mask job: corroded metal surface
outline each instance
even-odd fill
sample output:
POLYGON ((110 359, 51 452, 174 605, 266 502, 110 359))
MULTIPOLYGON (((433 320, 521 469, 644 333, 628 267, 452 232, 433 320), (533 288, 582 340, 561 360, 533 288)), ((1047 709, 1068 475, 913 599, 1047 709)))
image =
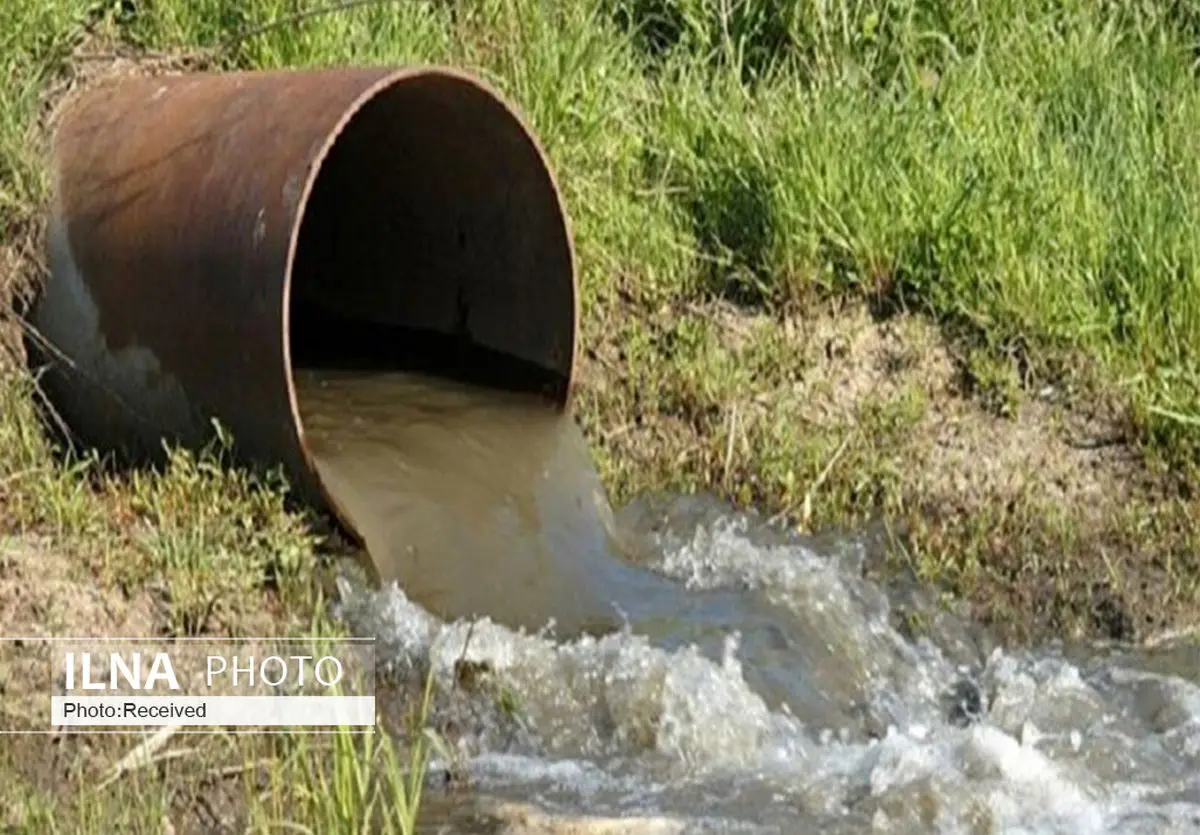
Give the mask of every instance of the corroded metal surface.
POLYGON ((292 378, 292 354, 337 354, 338 343, 374 326, 468 334, 475 342, 557 373, 565 382, 557 396, 566 406, 574 361, 578 311, 570 232, 552 175, 528 129, 493 91, 467 75, 439 68, 401 70, 353 68, 127 79, 87 91, 64 112, 55 140, 53 204, 47 236, 52 273, 32 312, 35 326, 54 347, 40 357, 52 367, 43 383, 57 409, 81 440, 140 458, 158 454, 164 438, 194 447, 209 440, 214 417, 232 430, 242 460, 269 466, 282 464, 303 499, 329 506, 304 444, 292 378), (292 303, 322 313, 302 337, 291 332, 292 303))

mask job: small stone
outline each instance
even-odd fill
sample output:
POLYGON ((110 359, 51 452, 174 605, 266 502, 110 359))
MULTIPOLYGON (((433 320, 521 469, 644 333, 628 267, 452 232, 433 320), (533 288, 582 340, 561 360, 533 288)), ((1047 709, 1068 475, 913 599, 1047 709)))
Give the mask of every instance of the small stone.
POLYGON ((984 710, 983 697, 978 686, 971 679, 964 678, 957 681, 944 698, 944 703, 948 721, 958 727, 965 727, 977 721, 982 717, 984 710))

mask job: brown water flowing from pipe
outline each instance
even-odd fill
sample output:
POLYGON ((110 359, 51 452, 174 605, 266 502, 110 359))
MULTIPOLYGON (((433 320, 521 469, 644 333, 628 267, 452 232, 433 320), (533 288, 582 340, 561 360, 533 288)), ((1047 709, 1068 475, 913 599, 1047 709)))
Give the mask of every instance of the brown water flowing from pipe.
POLYGON ((621 608, 665 583, 624 563, 603 487, 590 459, 587 443, 573 420, 536 395, 465 384, 427 375, 306 369, 296 376, 301 408, 318 474, 361 532, 371 558, 366 567, 380 583, 396 582, 408 597, 445 621, 482 614, 506 625, 535 631, 553 622, 559 636, 610 631, 621 626, 621 608))

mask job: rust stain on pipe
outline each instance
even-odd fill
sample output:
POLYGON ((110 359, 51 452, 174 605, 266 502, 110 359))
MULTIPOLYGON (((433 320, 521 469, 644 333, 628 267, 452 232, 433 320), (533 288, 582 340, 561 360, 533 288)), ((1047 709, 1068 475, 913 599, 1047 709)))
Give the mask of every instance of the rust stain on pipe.
POLYGON ((569 225, 552 172, 535 138, 504 99, 477 78, 447 68, 406 69, 360 68, 195 75, 121 80, 86 92, 65 111, 55 138, 53 204, 47 235, 51 274, 33 309, 34 325, 55 348, 43 354, 46 392, 74 432, 91 445, 141 458, 158 456, 164 439, 194 447, 211 439, 213 417, 230 427, 243 461, 284 468, 301 499, 338 512, 313 469, 296 403, 292 362, 389 348, 402 334, 434 332, 525 361, 549 373, 559 405, 569 406, 578 327, 576 274, 569 225))

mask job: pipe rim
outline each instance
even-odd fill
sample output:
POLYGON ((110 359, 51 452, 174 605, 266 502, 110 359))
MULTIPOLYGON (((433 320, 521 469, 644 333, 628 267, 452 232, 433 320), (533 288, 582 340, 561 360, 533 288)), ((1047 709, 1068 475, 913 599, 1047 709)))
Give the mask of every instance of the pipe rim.
POLYGON ((291 293, 296 255, 310 197, 330 153, 347 127, 367 104, 392 87, 422 77, 439 77, 472 87, 490 97, 519 129, 533 150, 550 187, 563 227, 570 273, 572 317, 570 350, 566 385, 557 409, 569 413, 573 399, 580 338, 579 334, 581 313, 577 258, 572 223, 555 170, 536 134, 516 106, 491 83, 475 74, 444 65, 423 64, 397 69, 372 82, 343 112, 314 155, 298 198, 289 233, 282 293, 282 349, 289 414, 305 471, 310 474, 324 501, 341 523, 356 536, 361 538, 347 513, 324 483, 309 446, 297 396, 291 353, 291 293))

